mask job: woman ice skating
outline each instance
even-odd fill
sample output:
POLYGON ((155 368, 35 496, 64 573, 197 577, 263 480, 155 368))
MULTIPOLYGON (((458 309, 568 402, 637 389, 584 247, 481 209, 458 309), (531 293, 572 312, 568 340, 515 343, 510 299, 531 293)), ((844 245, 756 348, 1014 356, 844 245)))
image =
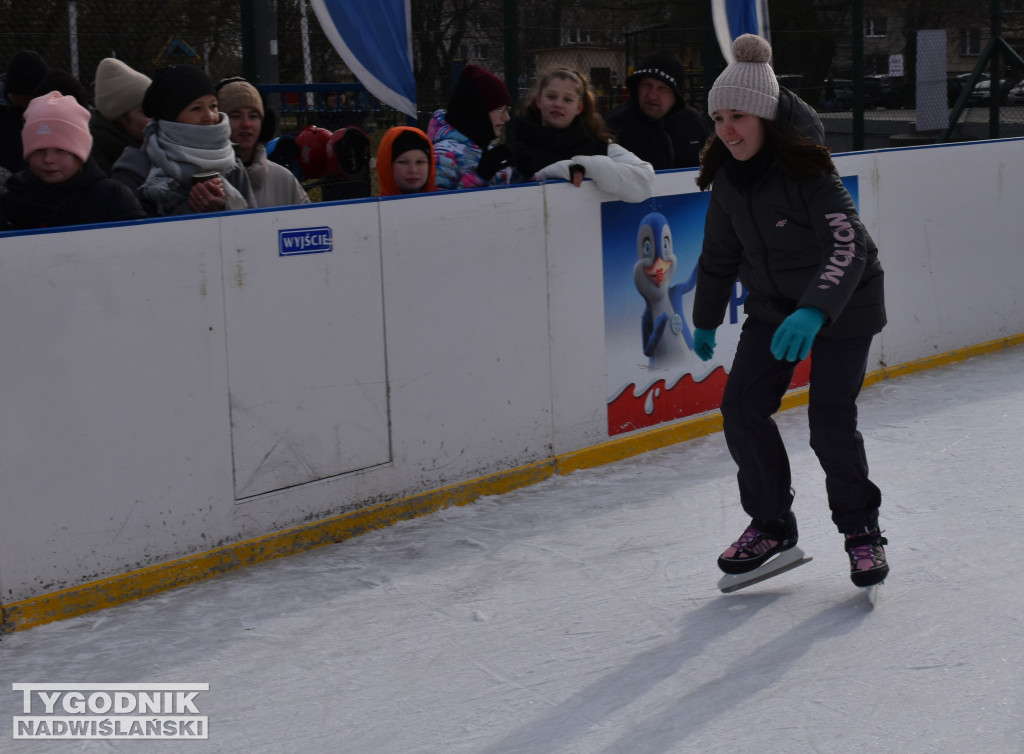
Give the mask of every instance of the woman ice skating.
POLYGON ((766 41, 749 33, 734 41, 734 60, 717 79, 707 99, 716 132, 703 151, 697 183, 701 190, 711 189, 694 303, 695 352, 706 361, 714 354, 716 328, 721 324, 737 278, 746 286, 745 321, 721 404, 726 442, 738 467, 739 501, 752 522, 717 561, 725 573, 748 573, 798 542, 789 460, 774 419, 797 363, 813 351, 808 408, 810 443, 826 474, 826 489, 833 522, 844 536, 854 585, 868 588, 884 580, 889 571, 878 521, 881 493, 869 478, 863 440, 857 429, 857 399, 865 375, 871 338, 886 325, 882 271, 874 243, 866 231, 822 141, 823 131, 815 112, 791 92, 780 88, 770 65, 771 49, 766 41))

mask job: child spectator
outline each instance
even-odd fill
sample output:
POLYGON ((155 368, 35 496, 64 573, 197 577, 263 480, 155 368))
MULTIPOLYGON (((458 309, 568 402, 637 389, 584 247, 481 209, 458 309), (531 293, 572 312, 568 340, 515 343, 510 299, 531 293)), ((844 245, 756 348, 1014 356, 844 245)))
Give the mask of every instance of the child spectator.
POLYGON ((126 187, 108 178, 90 156, 92 137, 88 130, 90 113, 73 98, 54 91, 30 101, 25 113, 25 124, 22 134, 23 156, 29 166, 7 180, 7 193, 0 195, 0 228, 5 230, 63 226, 140 219, 146 217, 133 193, 126 187))
POLYGON ((138 147, 143 143, 144 129, 151 119, 142 112, 143 97, 151 82, 150 78, 114 58, 104 58, 97 66, 94 85, 96 111, 89 126, 94 138, 93 154, 102 169, 109 174, 118 159, 126 147, 138 147))
POLYGON ((143 112, 153 120, 145 127, 144 141, 139 148, 127 147, 114 165, 111 176, 137 192, 144 210, 151 216, 166 216, 240 209, 257 206, 246 170, 236 156, 231 144, 231 126, 227 115, 219 111, 214 87, 202 69, 187 65, 176 65, 159 68, 146 92, 143 101, 143 112))
POLYGON ((520 180, 543 180, 561 178, 580 186, 584 177, 591 178, 601 190, 623 201, 638 202, 648 199, 653 193, 654 172, 652 166, 613 141, 596 107, 595 99, 582 73, 566 68, 557 68, 541 76, 534 94, 527 104, 524 115, 515 122, 515 141, 511 148, 511 161, 520 180))
POLYGON ((437 188, 443 190, 466 188, 508 183, 512 172, 507 169, 508 151, 506 147, 487 148, 493 141, 501 136, 503 126, 510 118, 508 110, 512 99, 505 85, 496 75, 474 65, 466 65, 459 77, 446 109, 436 111, 433 115, 427 133, 434 146, 437 188))
POLYGON ((250 180, 258 207, 268 207, 311 203, 301 184, 287 168, 268 159, 266 143, 272 137, 276 120, 273 111, 266 108, 259 91, 244 78, 234 77, 221 81, 217 86, 217 94, 220 110, 227 114, 231 127, 231 137, 236 155, 245 167, 250 180))
POLYGON ((426 134, 417 128, 400 126, 389 129, 382 138, 377 153, 377 168, 381 195, 386 196, 435 191, 435 169, 433 148, 426 134))

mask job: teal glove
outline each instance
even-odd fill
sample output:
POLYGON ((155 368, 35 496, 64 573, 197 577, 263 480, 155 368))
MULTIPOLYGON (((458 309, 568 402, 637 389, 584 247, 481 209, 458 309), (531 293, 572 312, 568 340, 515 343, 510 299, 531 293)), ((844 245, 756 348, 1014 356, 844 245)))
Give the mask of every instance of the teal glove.
POLYGON ((783 360, 794 362, 803 360, 810 352, 813 341, 825 320, 825 315, 817 309, 802 306, 786 318, 777 329, 772 338, 770 349, 773 356, 778 360, 783 360))
POLYGON ((704 361, 708 361, 712 358, 716 344, 715 335, 715 329, 708 329, 694 328, 693 349, 700 359, 704 361))

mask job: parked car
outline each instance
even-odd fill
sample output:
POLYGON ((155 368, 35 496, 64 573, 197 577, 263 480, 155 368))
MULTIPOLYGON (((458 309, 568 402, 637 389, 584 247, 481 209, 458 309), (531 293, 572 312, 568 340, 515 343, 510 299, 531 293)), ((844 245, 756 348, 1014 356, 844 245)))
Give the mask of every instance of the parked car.
MULTIPOLYGON (((953 107, 971 75, 971 73, 965 73, 954 76, 947 77, 947 107, 953 107)), ((990 75, 982 73, 979 80, 988 80, 990 75)))
POLYGON ((1011 88, 1009 90, 1006 98, 1007 104, 1015 105, 1024 104, 1024 80, 1021 80, 1011 88))
POLYGON ((862 81, 864 106, 865 109, 896 109, 904 106, 905 88, 904 78, 900 76, 892 76, 888 74, 877 74, 864 77, 862 81))
MULTIPOLYGON (((991 78, 983 81, 978 81, 967 98, 967 104, 970 106, 989 105, 991 100, 991 78)), ((1014 86, 1016 82, 1004 79, 1000 79, 998 84, 997 101, 1000 105, 1007 102, 1010 89, 1014 86)))
POLYGON ((820 99, 820 110, 824 112, 851 110, 853 101, 853 82, 848 79, 830 79, 825 82, 820 99))

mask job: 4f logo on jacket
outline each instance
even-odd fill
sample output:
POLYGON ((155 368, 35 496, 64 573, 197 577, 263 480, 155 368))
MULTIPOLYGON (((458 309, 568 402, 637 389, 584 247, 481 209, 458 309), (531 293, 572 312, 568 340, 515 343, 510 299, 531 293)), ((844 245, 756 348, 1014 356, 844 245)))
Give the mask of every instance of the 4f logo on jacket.
POLYGON ((849 267, 855 255, 855 242, 856 234, 845 213, 830 213, 825 216, 833 230, 834 246, 834 252, 819 279, 823 282, 817 288, 824 290, 828 289, 831 285, 839 285, 845 274, 845 268, 849 267))

